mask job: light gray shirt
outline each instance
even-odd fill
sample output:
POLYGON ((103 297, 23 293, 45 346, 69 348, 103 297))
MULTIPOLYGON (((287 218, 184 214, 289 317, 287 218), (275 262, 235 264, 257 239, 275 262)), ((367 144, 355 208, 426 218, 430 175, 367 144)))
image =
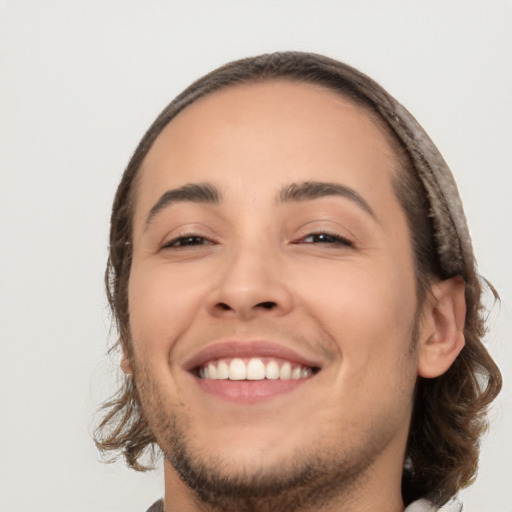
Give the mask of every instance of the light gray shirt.
MULTIPOLYGON (((462 512, 462 505, 458 499, 454 498, 446 504, 440 508, 433 505, 429 501, 425 499, 421 499, 416 501, 412 503, 406 508, 404 512, 462 512)), ((163 512, 163 500, 159 500, 152 505, 146 512, 163 512)))

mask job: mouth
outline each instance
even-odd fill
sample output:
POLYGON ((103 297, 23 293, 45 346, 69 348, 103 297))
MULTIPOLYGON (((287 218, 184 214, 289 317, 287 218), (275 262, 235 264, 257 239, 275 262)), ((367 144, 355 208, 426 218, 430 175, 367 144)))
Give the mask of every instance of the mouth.
POLYGON ((263 401, 294 390, 305 385, 310 381, 322 370, 321 362, 281 345, 267 342, 239 342, 235 341, 219 343, 205 348, 193 355, 186 365, 186 369, 194 378, 201 389, 210 395, 236 403, 253 403, 263 401))
POLYGON ((316 366, 310 366, 286 360, 275 358, 263 357, 237 358, 211 360, 194 369, 194 373, 201 379, 210 380, 249 381, 276 380, 298 380, 305 379, 319 372, 320 368, 316 366))

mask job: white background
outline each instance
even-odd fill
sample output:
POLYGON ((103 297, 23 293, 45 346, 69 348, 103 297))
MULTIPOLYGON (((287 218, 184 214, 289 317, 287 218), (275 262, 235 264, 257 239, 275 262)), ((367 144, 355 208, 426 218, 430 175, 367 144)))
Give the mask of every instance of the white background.
POLYGON ((512 512, 512 384, 512 279, 510 268, 512 241, 512 2, 503 0, 455 1, 211 1, 4 1, 0 0, 0 244, 0 343, 0 512, 141 512, 162 494, 162 476, 159 472, 143 475, 124 469, 123 464, 101 465, 90 436, 94 409, 113 389, 117 367, 106 355, 109 321, 102 283, 111 200, 124 167, 145 129, 167 102, 194 79, 229 60, 269 51, 292 49, 319 52, 350 63, 374 77, 413 112, 437 144, 455 173, 465 205, 481 270, 501 292, 502 304, 493 310, 488 345, 505 374, 505 388, 492 413, 493 427, 484 441, 481 468, 476 484, 464 493, 465 512, 512 512))

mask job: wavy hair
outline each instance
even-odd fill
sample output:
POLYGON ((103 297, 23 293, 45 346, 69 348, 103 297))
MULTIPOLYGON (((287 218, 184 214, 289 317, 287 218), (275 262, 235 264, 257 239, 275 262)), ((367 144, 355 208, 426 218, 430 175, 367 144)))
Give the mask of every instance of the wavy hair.
MULTIPOLYGON (((487 408, 501 389, 501 374, 483 344, 486 313, 482 300, 482 284, 489 284, 478 275, 462 205, 451 173, 436 147, 410 113, 373 80, 350 66, 320 55, 296 52, 285 52, 258 56, 229 63, 196 81, 170 103, 155 120, 138 145, 123 175, 114 200, 111 218, 110 247, 105 277, 106 291, 119 336, 113 349, 120 349, 130 358, 132 354, 127 292, 132 256, 132 220, 139 169, 152 144, 167 124, 180 112, 196 100, 219 89, 239 84, 278 79, 321 85, 339 93, 367 111, 375 122, 383 126, 397 157, 399 168, 394 180, 395 193, 407 216, 415 258, 418 303, 422 303, 433 277, 444 279, 460 275, 464 281, 467 312, 464 333, 466 345, 447 372, 434 379, 418 378, 402 482, 402 493, 405 504, 425 496, 440 506, 474 480, 477 469, 480 439, 487 426, 487 408)), ((103 417, 95 433, 96 445, 104 453, 122 454, 130 468, 142 471, 151 468, 140 462, 145 452, 150 451, 153 459, 156 441, 145 419, 136 386, 130 376, 126 376, 116 394, 102 406, 103 417)))

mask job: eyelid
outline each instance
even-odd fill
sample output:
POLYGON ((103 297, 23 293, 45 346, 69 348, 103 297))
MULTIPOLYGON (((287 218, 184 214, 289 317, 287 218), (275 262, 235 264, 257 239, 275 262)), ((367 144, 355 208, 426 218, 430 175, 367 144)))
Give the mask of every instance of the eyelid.
POLYGON ((186 247, 195 247, 205 245, 214 245, 215 243, 211 240, 206 237, 200 235, 192 234, 185 234, 187 235, 182 235, 175 237, 164 243, 161 247, 161 249, 167 249, 174 248, 178 249, 186 247), (175 244, 181 240, 191 239, 194 238, 201 239, 208 243, 193 244, 180 246, 175 244))
POLYGON ((177 230, 172 230, 175 231, 167 235, 159 245, 159 249, 178 249, 188 247, 194 247, 208 245, 215 245, 219 242, 210 234, 204 232, 207 230, 194 227, 190 227, 189 229, 177 230), (172 247, 172 245, 182 239, 186 239, 188 238, 199 238, 204 240, 208 242, 207 244, 201 244, 185 246, 178 246, 172 247))
POLYGON ((299 240, 303 240, 309 236, 324 234, 339 239, 339 243, 349 246, 354 247, 358 246, 358 238, 345 224, 329 218, 317 218, 317 219, 306 222, 298 227, 295 232, 293 243, 297 243, 299 240))
POLYGON ((335 245, 341 245, 349 247, 354 247, 354 242, 349 238, 345 236, 338 233, 323 229, 319 229, 310 232, 296 239, 293 243, 297 244, 314 244, 315 242, 306 242, 304 240, 312 236, 318 236, 325 235, 334 239, 332 242, 316 242, 316 244, 335 245))

